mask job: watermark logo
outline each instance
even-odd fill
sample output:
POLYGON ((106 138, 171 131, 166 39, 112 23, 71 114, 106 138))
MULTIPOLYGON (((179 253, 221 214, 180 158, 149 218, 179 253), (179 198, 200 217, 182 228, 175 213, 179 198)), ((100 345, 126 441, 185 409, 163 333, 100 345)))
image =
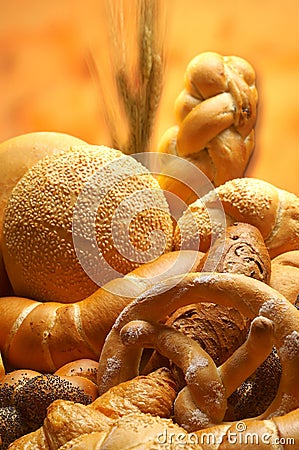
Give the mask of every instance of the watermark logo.
POLYGON ((231 427, 227 429, 227 425, 223 426, 225 431, 218 430, 213 432, 213 427, 208 429, 197 432, 183 433, 185 432, 174 432, 166 428, 156 436, 156 442, 160 445, 168 445, 184 446, 188 445, 188 447, 194 445, 194 448, 201 445, 208 446, 218 446, 225 442, 228 445, 233 446, 237 449, 244 445, 253 447, 261 445, 264 449, 266 445, 270 448, 279 447, 287 445, 290 446, 296 445, 296 441, 294 437, 285 437, 276 435, 269 432, 269 426, 267 431, 263 432, 260 428, 259 432, 254 432, 253 427, 247 428, 247 424, 243 420, 235 423, 231 423, 231 427))
MULTIPOLYGON (((172 180, 172 185, 178 182, 185 187, 204 203, 212 225, 212 244, 218 235, 218 231, 225 228, 225 215, 221 202, 218 198, 214 187, 206 175, 193 164, 185 159, 172 155, 150 152, 131 155, 124 155, 102 166, 85 184, 76 201, 74 207, 72 233, 74 247, 81 266, 89 277, 99 286, 103 286, 110 281, 123 276, 107 259, 99 247, 95 221, 99 220, 105 223, 106 217, 99 217, 99 207, 109 196, 115 186, 133 177, 140 177, 151 174, 158 180, 162 177, 172 180), (204 202, 208 193, 210 199, 212 194, 212 206, 204 202)), ((114 247, 118 255, 138 265, 155 260, 165 252, 166 239, 161 229, 153 230, 149 236, 150 246, 145 250, 141 250, 133 245, 130 236, 132 223, 138 214, 142 214, 146 217, 147 211, 153 211, 157 208, 170 215, 175 224, 183 214, 190 214, 189 223, 191 223, 192 241, 184 238, 184 229, 180 230, 182 244, 180 250, 197 250, 200 246, 200 237, 197 230, 197 224, 186 202, 170 188, 156 189, 141 188, 134 191, 117 204, 110 221, 106 225, 109 230, 114 247)), ((190 260, 189 267, 185 267, 184 273, 190 271, 195 261, 195 255, 194 260, 190 260)), ((181 264, 180 251, 174 264, 181 264)))

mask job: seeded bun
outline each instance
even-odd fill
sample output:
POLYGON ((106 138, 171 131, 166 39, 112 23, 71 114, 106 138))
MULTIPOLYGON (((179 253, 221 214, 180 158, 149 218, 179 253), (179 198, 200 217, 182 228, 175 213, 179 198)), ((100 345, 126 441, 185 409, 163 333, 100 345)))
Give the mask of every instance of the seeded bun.
POLYGON ((85 142, 76 137, 67 134, 55 132, 33 132, 17 136, 0 143, 0 296, 9 295, 11 291, 11 287, 4 267, 1 248, 1 239, 4 210, 12 190, 27 170, 45 156, 55 154, 65 149, 67 150, 73 145, 83 144, 85 142))
POLYGON ((216 225, 217 227, 228 226, 237 221, 248 223, 258 228, 261 233, 269 252, 271 258, 288 251, 298 249, 299 243, 299 199, 295 194, 288 192, 260 179, 245 177, 228 181, 198 200, 191 204, 179 220, 175 231, 174 242, 177 251, 181 245, 181 232, 184 236, 184 248, 192 248, 194 237, 194 222, 200 239, 199 250, 206 252, 211 244, 212 228, 211 217, 222 205, 224 213, 225 223, 216 225))
POLYGON ((112 278, 129 272, 146 261, 146 257, 154 259, 158 256, 157 251, 166 252, 171 251, 173 227, 166 200, 157 182, 149 171, 131 157, 125 157, 122 152, 103 146, 93 146, 86 144, 41 160, 27 172, 14 189, 7 205, 3 227, 3 255, 8 275, 16 295, 42 301, 72 303, 83 299, 95 291, 102 280, 112 268, 112 278), (152 235, 158 231, 158 237, 153 244, 152 235), (99 267, 99 254, 102 258, 101 263, 105 269, 99 267))

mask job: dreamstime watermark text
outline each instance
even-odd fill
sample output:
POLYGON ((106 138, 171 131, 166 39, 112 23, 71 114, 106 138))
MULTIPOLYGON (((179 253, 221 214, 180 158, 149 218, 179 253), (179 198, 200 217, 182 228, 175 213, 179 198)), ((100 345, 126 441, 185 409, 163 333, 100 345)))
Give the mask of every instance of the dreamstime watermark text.
POLYGON ((247 430, 247 426, 245 422, 239 421, 235 426, 233 430, 229 429, 222 433, 221 432, 214 433, 211 431, 202 431, 198 433, 192 432, 188 433, 180 432, 173 432, 167 429, 162 432, 157 434, 156 441, 159 445, 174 445, 195 445, 193 446, 202 445, 208 445, 212 446, 219 445, 224 442, 227 444, 239 446, 240 445, 269 445, 269 448, 273 448, 274 445, 294 445, 295 447, 296 441, 294 437, 288 437, 276 436, 268 432, 258 433, 247 430))

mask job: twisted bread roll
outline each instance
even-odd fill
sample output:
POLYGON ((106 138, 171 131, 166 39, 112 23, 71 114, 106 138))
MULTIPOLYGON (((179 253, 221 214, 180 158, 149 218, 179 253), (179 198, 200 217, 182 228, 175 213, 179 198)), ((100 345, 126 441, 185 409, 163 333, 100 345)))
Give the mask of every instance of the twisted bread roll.
POLYGON ((199 261, 203 254, 191 251, 184 252, 173 252, 163 255, 151 263, 146 264, 134 270, 123 278, 113 280, 82 301, 72 304, 67 304, 50 302, 42 303, 30 299, 15 297, 6 297, 0 298, 0 349, 7 364, 13 367, 31 368, 42 372, 53 372, 66 363, 74 360, 83 358, 98 359, 105 338, 118 315, 127 304, 144 290, 160 280, 176 274, 183 274, 191 270, 195 271, 199 261))
POLYGON ((258 97, 255 81, 255 72, 251 65, 243 59, 235 56, 223 56, 214 52, 206 52, 195 57, 189 64, 186 70, 184 79, 185 87, 176 99, 175 110, 177 125, 171 128, 162 136, 159 148, 160 152, 172 153, 178 156, 187 157, 217 186, 233 178, 243 176, 254 147, 254 129, 258 97))
POLYGON ((145 321, 132 321, 125 325, 120 332, 122 342, 126 345, 137 347, 152 347, 157 349, 184 370, 187 385, 179 393, 175 402, 175 417, 178 423, 189 431, 223 421, 227 406, 226 399, 242 382, 249 375, 261 364, 271 351, 273 340, 273 322, 263 317, 258 317, 253 320, 247 340, 217 369, 213 361, 200 345, 183 334, 167 326, 151 324, 145 321), (243 370, 238 372, 236 369, 240 364, 242 360, 243 370), (193 415, 197 409, 197 418, 193 415))
POLYGON ((194 219, 200 239, 200 251, 207 251, 211 243, 212 232, 217 232, 225 225, 212 220, 213 214, 218 206, 216 200, 220 200, 225 213, 226 227, 236 221, 250 223, 259 229, 263 237, 271 258, 291 250, 299 249, 299 199, 295 194, 282 190, 267 182, 254 178, 239 178, 227 182, 191 204, 179 220, 175 231, 174 244, 177 251, 183 243, 185 248, 198 248, 198 238, 194 236, 194 219), (181 241, 181 230, 184 237, 184 242, 181 241))
MULTIPOLYGON (((197 341, 218 366, 224 363, 245 340, 249 329, 250 321, 236 309, 212 303, 198 303, 180 308, 171 315, 166 323, 197 341)), ((267 283, 270 281, 271 261, 260 232, 256 227, 245 223, 236 223, 226 228, 199 263, 198 271, 212 271, 243 274, 267 283)), ((228 398, 228 410, 225 416, 226 420, 233 420, 237 414, 239 418, 255 416, 266 409, 272 401, 276 394, 282 369, 274 348, 271 353, 252 376, 241 385, 233 396, 228 398)), ((147 371, 165 364, 165 358, 155 352, 146 367, 147 371)), ((179 367, 167 360, 169 366, 175 375, 179 386, 184 387, 186 383, 184 376, 179 367)))
POLYGON ((295 304, 299 295, 299 250, 294 250, 282 254, 273 259, 271 265, 271 274, 270 285, 284 295, 291 303, 295 304))

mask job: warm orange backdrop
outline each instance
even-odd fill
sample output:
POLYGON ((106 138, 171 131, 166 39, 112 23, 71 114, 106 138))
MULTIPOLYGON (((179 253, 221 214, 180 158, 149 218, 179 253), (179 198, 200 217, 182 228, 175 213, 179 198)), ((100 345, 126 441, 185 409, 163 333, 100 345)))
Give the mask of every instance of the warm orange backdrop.
MULTIPOLYGON (((182 87, 183 76, 186 66, 193 56, 204 51, 216 51, 221 53, 242 56, 252 64, 256 71, 260 99, 255 153, 248 170, 247 175, 262 178, 299 195, 299 189, 297 180, 299 165, 299 29, 298 25, 299 5, 298 0, 162 0, 168 11, 168 26, 166 43, 168 63, 165 74, 165 84, 155 134, 156 141, 167 128, 174 123, 173 102, 182 87)), ((86 67, 86 55, 91 49, 101 65, 104 56, 103 45, 103 0, 0 0, 0 141, 21 133, 38 130, 55 130, 73 134, 90 142, 108 144, 109 140, 103 117, 99 93, 86 67)))

